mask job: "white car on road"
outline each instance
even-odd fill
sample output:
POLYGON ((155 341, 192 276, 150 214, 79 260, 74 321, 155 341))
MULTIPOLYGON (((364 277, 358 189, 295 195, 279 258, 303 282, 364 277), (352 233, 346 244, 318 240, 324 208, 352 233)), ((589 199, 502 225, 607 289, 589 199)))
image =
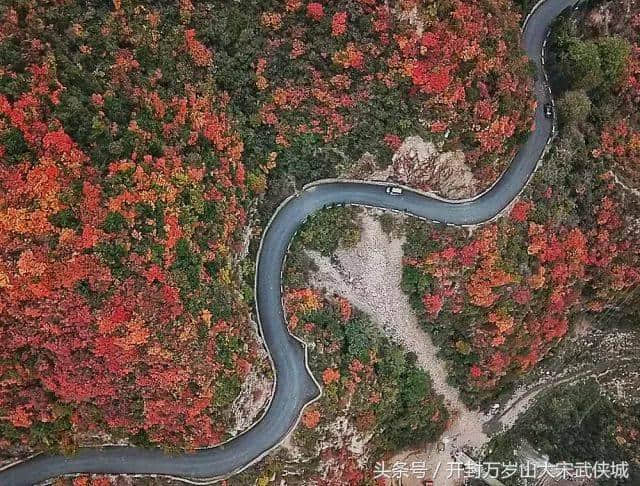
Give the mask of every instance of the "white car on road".
POLYGON ((387 186, 386 189, 386 193, 394 196, 401 195, 403 192, 402 188, 394 186, 387 186))

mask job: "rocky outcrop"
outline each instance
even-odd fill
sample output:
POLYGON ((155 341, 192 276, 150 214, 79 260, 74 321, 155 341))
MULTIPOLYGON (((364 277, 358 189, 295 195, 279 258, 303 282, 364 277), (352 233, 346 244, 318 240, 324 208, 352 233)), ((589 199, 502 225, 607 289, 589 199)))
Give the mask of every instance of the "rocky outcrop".
MULTIPOLYGON (((247 375, 244 381, 240 392, 232 404, 230 412, 231 418, 227 421, 230 423, 229 432, 229 436, 235 436, 245 431, 254 425, 261 417, 269 403, 273 390, 273 379, 270 373, 271 366, 266 352, 262 346, 258 346, 257 353, 256 365, 247 375)), ((252 330, 257 334, 258 332, 256 323, 252 321, 252 330)))
POLYGON ((433 192, 449 199, 462 199, 472 197, 477 194, 477 183, 471 171, 465 162, 465 157, 462 151, 448 152, 440 152, 432 142, 425 142, 420 136, 413 136, 405 139, 403 143, 394 155, 392 161, 390 177, 400 183, 429 192, 433 192))

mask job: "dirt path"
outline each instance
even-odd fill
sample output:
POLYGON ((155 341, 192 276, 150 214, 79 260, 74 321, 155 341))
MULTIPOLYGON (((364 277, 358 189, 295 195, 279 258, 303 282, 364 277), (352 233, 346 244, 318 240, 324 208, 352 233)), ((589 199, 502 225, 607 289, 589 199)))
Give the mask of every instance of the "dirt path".
MULTIPOLYGON (((361 240, 355 247, 338 249, 333 260, 314 252, 308 252, 318 267, 310 282, 315 288, 324 289, 329 294, 337 293, 365 312, 382 331, 406 350, 416 354, 418 365, 430 374, 435 391, 443 396, 453 420, 441 439, 445 444, 444 451, 438 451, 435 444, 429 444, 422 450, 402 451, 385 463, 387 469, 395 462, 404 462, 410 470, 412 464, 426 464, 427 470, 426 479, 433 478, 438 486, 458 486, 462 481, 448 477, 448 464, 452 462, 452 453, 461 448, 479 451, 489 442, 489 435, 512 427, 518 417, 532 405, 539 393, 556 386, 578 382, 591 377, 599 379, 623 366, 632 366, 634 360, 621 357, 627 355, 608 351, 603 355, 615 358, 602 360, 595 366, 585 363, 563 364, 564 373, 546 373, 536 382, 518 389, 494 416, 468 410, 461 400, 457 389, 447 383, 447 367, 445 362, 437 357, 437 349, 430 337, 420 326, 406 294, 401 290, 403 239, 387 236, 375 216, 383 213, 377 210, 366 210, 361 217, 361 240)), ((620 345, 617 341, 634 342, 628 338, 604 337, 598 336, 596 349, 607 348, 617 349, 620 345)), ((576 345, 586 348, 593 347, 582 341, 594 338, 594 329, 575 330, 576 345)), ((407 486, 419 486, 424 484, 422 478, 409 474, 400 481, 396 480, 392 484, 407 486)))

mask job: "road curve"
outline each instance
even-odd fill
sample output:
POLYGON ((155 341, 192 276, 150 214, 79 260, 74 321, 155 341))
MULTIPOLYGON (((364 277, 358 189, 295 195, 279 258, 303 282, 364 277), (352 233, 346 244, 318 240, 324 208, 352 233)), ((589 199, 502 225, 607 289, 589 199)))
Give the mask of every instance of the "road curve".
POLYGON ((296 425, 305 406, 320 396, 321 389, 308 368, 305 345, 288 332, 281 300, 281 272, 289 244, 299 227, 310 215, 326 206, 341 204, 362 205, 401 211, 424 219, 457 225, 470 225, 486 222, 500 214, 523 189, 535 170, 553 134, 553 122, 544 117, 542 105, 552 101, 545 79, 542 54, 548 30, 555 18, 567 8, 574 6, 579 0, 545 0, 536 5, 525 23, 522 35, 522 45, 536 67, 535 95, 537 100, 534 130, 501 178, 486 192, 472 200, 457 202, 441 200, 407 189, 399 197, 386 194, 384 185, 372 183, 321 181, 306 186, 302 192, 286 200, 273 216, 263 236, 258 255, 256 278, 256 307, 262 335, 274 366, 276 382, 269 408, 260 421, 246 432, 219 446, 181 455, 169 455, 157 449, 117 446, 81 449, 73 456, 40 455, 0 470, 0 486, 29 486, 58 476, 85 473, 152 475, 169 476, 200 484, 232 475, 254 463, 276 447, 296 425))

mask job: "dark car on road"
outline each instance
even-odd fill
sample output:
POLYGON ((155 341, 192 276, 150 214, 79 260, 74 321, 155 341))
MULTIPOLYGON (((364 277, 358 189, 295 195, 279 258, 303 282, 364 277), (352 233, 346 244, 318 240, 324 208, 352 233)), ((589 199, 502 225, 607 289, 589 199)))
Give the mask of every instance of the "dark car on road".
POLYGON ((554 109, 552 103, 545 103, 543 107, 544 115, 545 117, 549 119, 553 118, 554 114, 554 109))

